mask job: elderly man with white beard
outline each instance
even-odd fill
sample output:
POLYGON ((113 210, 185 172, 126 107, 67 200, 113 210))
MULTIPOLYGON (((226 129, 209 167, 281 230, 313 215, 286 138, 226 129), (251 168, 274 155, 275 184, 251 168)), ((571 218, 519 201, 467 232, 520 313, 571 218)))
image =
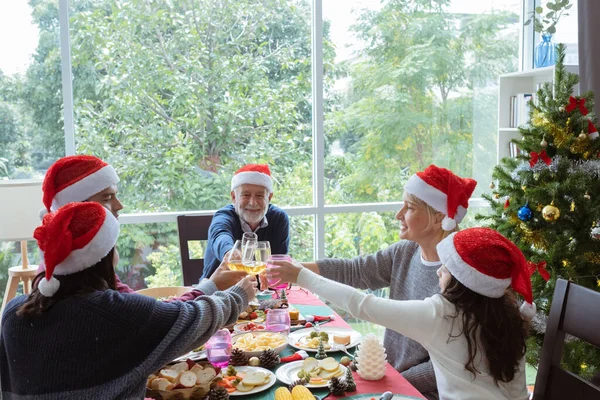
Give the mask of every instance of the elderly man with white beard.
POLYGON ((244 232, 254 232, 258 237, 258 241, 269 241, 272 254, 287 254, 289 246, 289 219, 285 211, 271 204, 270 201, 273 195, 273 184, 268 164, 248 164, 238 170, 231 180, 231 193, 232 204, 225 206, 215 213, 210 226, 208 243, 204 258, 204 269, 202 278, 209 278, 233 247, 236 240, 241 240, 244 232))

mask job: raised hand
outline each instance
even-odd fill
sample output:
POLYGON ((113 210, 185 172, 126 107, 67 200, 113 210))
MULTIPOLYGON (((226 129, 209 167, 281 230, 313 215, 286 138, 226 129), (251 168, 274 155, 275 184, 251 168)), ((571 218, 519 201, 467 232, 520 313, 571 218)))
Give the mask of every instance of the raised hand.
POLYGON ((256 285, 257 287, 257 282, 255 276, 251 275, 245 275, 245 277, 236 284, 241 287, 246 293, 248 297, 248 299, 252 299, 255 297, 257 290, 256 285))
POLYGON ((219 290, 224 290, 236 284, 246 277, 246 272, 242 271, 233 271, 229 269, 227 265, 228 259, 226 256, 223 261, 220 265, 215 271, 210 278, 215 284, 219 290))

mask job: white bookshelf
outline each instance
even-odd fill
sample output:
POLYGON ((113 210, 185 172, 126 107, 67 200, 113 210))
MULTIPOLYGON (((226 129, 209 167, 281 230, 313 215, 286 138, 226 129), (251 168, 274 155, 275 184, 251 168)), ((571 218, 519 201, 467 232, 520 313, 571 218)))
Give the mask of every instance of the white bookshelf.
MULTIPOLYGON (((510 127, 511 105, 511 97, 521 93, 531 93, 535 95, 539 84, 545 82, 550 82, 554 81, 555 66, 550 66, 526 71, 504 74, 499 77, 498 119, 498 133, 497 164, 503 157, 509 157, 509 144, 512 139, 520 139, 521 135, 516 127, 510 127)), ((566 71, 573 73, 578 73, 578 65, 566 65, 566 71)), ((579 85, 575 85, 574 92, 575 96, 579 94, 579 85)))

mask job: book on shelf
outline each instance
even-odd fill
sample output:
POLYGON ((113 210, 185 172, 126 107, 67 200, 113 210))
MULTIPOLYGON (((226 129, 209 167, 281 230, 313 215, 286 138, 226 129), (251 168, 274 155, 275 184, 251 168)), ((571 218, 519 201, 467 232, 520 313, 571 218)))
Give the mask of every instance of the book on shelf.
POLYGON ((529 122, 530 103, 533 99, 533 95, 529 93, 519 93, 514 96, 510 96, 510 116, 509 127, 514 128, 529 122))

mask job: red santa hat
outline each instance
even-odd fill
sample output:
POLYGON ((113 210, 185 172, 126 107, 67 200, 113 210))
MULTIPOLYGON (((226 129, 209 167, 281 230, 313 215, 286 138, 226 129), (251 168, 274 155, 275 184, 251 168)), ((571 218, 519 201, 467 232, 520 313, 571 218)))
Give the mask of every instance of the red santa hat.
POLYGON ((598 130, 596 128, 594 124, 590 121, 588 121, 588 137, 592 140, 594 140, 598 138, 599 136, 598 130))
POLYGON ((34 237, 37 241, 39 248, 43 251, 45 266, 45 277, 39 282, 38 287, 41 294, 47 297, 51 297, 58 291, 60 283, 53 275, 67 275, 79 272, 93 266, 106 256, 115 245, 119 234, 119 224, 116 218, 101 205, 94 202, 72 203, 60 208, 57 212, 46 214, 41 225, 34 232, 34 237))
POLYGON ((477 183, 474 179, 459 177, 447 169, 438 167, 434 165, 430 165, 422 172, 418 172, 414 175, 410 177, 404 188, 407 193, 415 196, 426 203, 434 209, 446 215, 442 222, 442 228, 447 231, 452 231, 462 220, 467 213, 468 201, 474 190, 477 183))
POLYGON ((43 202, 48 212, 55 211, 59 208, 71 202, 81 202, 109 187, 118 183, 119 179, 113 167, 95 156, 82 155, 64 157, 58 160, 50 167, 46 173, 42 187, 43 193, 43 202))
POLYGON ((510 286, 526 300, 521 307, 521 313, 525 319, 531 320, 535 315, 536 309, 533 299, 529 268, 522 252, 515 244, 493 229, 485 228, 470 228, 461 231, 452 233, 437 245, 437 251, 441 261, 455 278, 471 290, 484 296, 492 298, 499 298, 503 296, 506 290, 510 286))
POLYGON ((231 192, 240 185, 247 184, 258 185, 263 186, 268 189, 269 193, 272 193, 273 184, 269 167, 267 164, 247 164, 238 170, 233 177, 231 183, 231 192))

